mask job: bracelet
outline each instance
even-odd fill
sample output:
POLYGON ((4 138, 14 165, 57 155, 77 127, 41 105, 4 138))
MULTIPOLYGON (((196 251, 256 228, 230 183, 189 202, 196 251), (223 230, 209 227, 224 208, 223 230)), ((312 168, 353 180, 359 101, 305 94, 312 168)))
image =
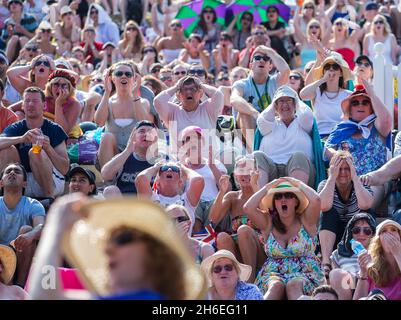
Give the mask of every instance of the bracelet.
POLYGON ((357 279, 362 280, 368 280, 368 277, 361 277, 358 273, 356 276, 357 279))

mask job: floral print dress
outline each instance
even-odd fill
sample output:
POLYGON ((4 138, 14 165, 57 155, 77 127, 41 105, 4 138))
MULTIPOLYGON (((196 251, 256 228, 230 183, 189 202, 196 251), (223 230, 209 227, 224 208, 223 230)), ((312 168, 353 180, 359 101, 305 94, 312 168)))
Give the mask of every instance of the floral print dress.
POLYGON ((290 240, 286 248, 283 248, 276 240, 272 232, 270 234, 265 244, 265 251, 268 258, 264 264, 257 277, 255 283, 263 293, 267 292, 269 284, 272 280, 280 280, 285 284, 294 279, 300 279, 304 280, 303 290, 305 295, 310 295, 314 288, 324 283, 325 278, 320 267, 320 263, 314 252, 316 248, 316 237, 312 238, 302 225, 297 235, 290 240))

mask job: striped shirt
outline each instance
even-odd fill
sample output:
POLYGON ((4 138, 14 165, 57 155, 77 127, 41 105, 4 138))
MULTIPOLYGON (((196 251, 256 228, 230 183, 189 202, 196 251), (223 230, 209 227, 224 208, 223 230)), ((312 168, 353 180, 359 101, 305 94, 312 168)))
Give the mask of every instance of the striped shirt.
MULTIPOLYGON (((334 191, 333 202, 333 207, 339 214, 340 220, 344 222, 348 222, 353 216, 361 211, 359 207, 358 208, 358 203, 355 191, 352 184, 351 194, 347 202, 341 196, 336 186, 334 191)), ((320 193, 326 185, 327 181, 328 180, 324 180, 319 184, 317 192, 320 193)), ((365 185, 364 186, 373 196, 373 192, 369 186, 365 185)))

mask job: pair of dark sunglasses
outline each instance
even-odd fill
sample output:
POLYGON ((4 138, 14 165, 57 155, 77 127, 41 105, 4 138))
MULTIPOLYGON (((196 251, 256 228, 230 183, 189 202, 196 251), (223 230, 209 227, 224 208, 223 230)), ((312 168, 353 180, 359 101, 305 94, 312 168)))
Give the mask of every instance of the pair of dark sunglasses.
POLYGON ((169 26, 172 28, 180 28, 183 26, 179 23, 174 23, 169 26))
POLYGON ((160 72, 161 68, 155 68, 150 71, 151 73, 155 73, 160 72))
POLYGON ((173 172, 177 173, 180 173, 180 168, 178 166, 170 165, 164 165, 160 167, 160 173, 162 173, 168 171, 170 168, 173 172))
POLYGON ((367 106, 371 104, 371 101, 369 99, 365 99, 361 101, 359 100, 353 100, 350 102, 351 106, 358 106, 360 105, 367 106))
POLYGON ((187 71, 178 71, 174 72, 175 77, 176 76, 181 75, 186 75, 187 73, 187 71))
POLYGON ((228 81, 229 79, 229 77, 225 76, 226 77, 222 77, 218 78, 218 81, 228 81))
POLYGON ((373 232, 371 228, 367 227, 353 227, 352 230, 352 234, 356 235, 361 233, 362 232, 367 236, 373 235, 372 234, 373 232))
POLYGON ((129 27, 125 30, 130 31, 137 31, 138 29, 134 27, 129 27))
POLYGON ((110 242, 114 244, 114 245, 121 246, 133 243, 144 239, 143 235, 135 233, 132 231, 123 231, 114 235, 110 238, 110 242))
POLYGON ((187 221, 188 221, 191 219, 187 216, 178 216, 180 217, 176 217, 175 220, 179 223, 187 221))
POLYGON ((288 200, 291 199, 295 198, 296 197, 295 194, 288 192, 286 193, 277 193, 274 195, 274 199, 276 200, 280 200, 284 198, 288 200))
POLYGON ((133 73, 129 71, 124 71, 126 72, 120 71, 116 71, 112 74, 114 74, 114 76, 119 77, 121 77, 125 75, 127 78, 131 78, 133 77, 133 73))
POLYGON ((27 51, 36 52, 38 51, 38 48, 28 47, 24 49, 27 51))
POLYGON ((50 62, 46 60, 39 60, 35 62, 34 66, 37 67, 41 65, 45 65, 44 66, 49 68, 50 66, 50 62))
POLYGON ((375 20, 374 25, 383 24, 384 24, 384 21, 380 20, 377 21, 376 22, 375 20))
POLYGON ((324 67, 324 71, 329 71, 327 70, 333 69, 335 71, 340 70, 340 66, 337 64, 326 64, 324 67))
POLYGON ((96 10, 92 10, 94 11, 90 11, 90 15, 97 14, 98 14, 98 11, 96 10))
POLYGON ((155 53, 155 50, 153 49, 145 49, 143 52, 143 54, 151 53, 155 53))
POLYGON ((214 11, 212 10, 204 10, 204 13, 214 13, 214 11))
POLYGON ((189 70, 188 73, 188 74, 194 76, 192 75, 203 76, 206 74, 206 71, 202 69, 191 69, 193 70, 189 70))
POLYGON ((263 55, 255 55, 253 58, 254 61, 260 61, 262 60, 266 62, 270 62, 271 60, 271 58, 269 56, 265 55, 261 56, 263 55))
POLYGON ((46 33, 51 33, 52 31, 52 29, 41 29, 41 32, 46 33))
POLYGON ((234 267, 234 265, 232 264, 227 264, 223 266, 220 265, 216 266, 213 268, 213 272, 217 274, 222 272, 223 269, 228 272, 229 272, 233 271, 234 267))
POLYGON ((301 76, 297 75, 290 75, 289 78, 291 80, 300 80, 301 78, 301 76))
POLYGON ((362 66, 366 67, 366 68, 371 66, 369 63, 365 62, 361 62, 357 63, 357 66, 361 67, 362 66))

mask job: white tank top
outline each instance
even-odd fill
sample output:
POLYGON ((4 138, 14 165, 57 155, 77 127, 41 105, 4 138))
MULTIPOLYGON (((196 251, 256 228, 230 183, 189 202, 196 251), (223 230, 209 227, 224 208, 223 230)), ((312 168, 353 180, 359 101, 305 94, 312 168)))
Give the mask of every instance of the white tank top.
MULTIPOLYGON (((383 55, 385 59, 386 64, 390 64, 392 65, 393 63, 391 55, 391 39, 389 34, 383 44, 384 49, 383 51, 383 55)), ((369 37, 368 49, 369 57, 372 60, 372 62, 375 56, 374 46, 375 44, 373 37, 369 37)))

